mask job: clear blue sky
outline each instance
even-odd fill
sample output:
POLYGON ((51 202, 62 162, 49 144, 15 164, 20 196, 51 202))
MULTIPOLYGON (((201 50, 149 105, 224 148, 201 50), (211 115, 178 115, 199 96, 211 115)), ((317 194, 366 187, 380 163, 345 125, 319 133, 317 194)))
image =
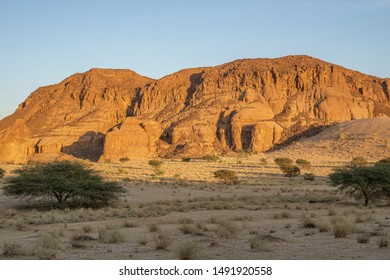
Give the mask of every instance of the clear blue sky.
POLYGON ((383 77, 390 77, 390 0, 283 0, 251 1, 247 0, 221 1, 206 0, 188 1, 163 0, 159 1, 143 0, 134 1, 109 0, 105 1, 93 0, 50 0, 44 1, 0 0, 0 118, 12 113, 29 94, 39 86, 57 83, 75 72, 83 72, 93 67, 131 69, 143 75, 158 78, 183 68, 215 65, 241 58, 256 57, 278 57, 290 54, 305 54, 366 73, 383 77))

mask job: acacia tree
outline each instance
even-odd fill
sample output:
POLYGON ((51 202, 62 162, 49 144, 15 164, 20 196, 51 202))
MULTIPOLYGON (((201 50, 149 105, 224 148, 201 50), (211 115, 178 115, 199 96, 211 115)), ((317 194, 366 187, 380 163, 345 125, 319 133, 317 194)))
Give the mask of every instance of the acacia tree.
POLYGON ((329 175, 332 186, 336 187, 350 196, 354 196, 358 198, 363 197, 365 207, 373 199, 389 195, 390 193, 390 164, 386 163, 378 162, 371 166, 350 166, 338 169, 329 175))
POLYGON ((66 161, 55 161, 45 163, 39 162, 26 165, 19 169, 15 170, 16 176, 10 177, 6 182, 4 189, 5 195, 31 199, 44 199, 53 198, 57 201, 59 206, 62 207, 66 204, 74 206, 96 207, 105 206, 118 199, 118 195, 125 190, 116 183, 105 181, 97 172, 78 162, 66 161))
POLYGON ((237 184, 239 180, 237 175, 235 171, 222 169, 223 170, 218 170, 214 172, 214 177, 219 179, 225 183, 225 184, 234 183, 232 184, 237 184))

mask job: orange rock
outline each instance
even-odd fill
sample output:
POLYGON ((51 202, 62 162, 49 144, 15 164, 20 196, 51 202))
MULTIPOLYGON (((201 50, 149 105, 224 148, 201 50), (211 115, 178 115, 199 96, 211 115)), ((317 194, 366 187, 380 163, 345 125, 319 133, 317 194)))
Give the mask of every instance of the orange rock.
POLYGON ((114 70, 94 69, 82 74, 76 74, 55 85, 40 88, 30 95, 15 113, 0 122, 0 132, 11 128, 17 119, 24 119, 32 135, 30 139, 35 153, 64 153, 92 160, 105 159, 117 160, 121 157, 142 156, 201 156, 205 154, 218 154, 223 152, 247 150, 262 151, 270 149, 275 145, 302 133, 312 126, 342 122, 355 119, 371 118, 390 114, 389 90, 390 80, 367 75, 306 56, 289 56, 276 59, 243 59, 213 67, 185 69, 162 78, 156 81, 139 75, 129 70, 114 70))

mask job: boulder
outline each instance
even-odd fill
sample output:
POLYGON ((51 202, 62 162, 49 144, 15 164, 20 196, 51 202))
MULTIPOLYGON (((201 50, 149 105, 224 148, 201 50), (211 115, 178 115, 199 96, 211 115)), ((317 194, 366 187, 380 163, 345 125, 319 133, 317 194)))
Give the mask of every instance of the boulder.
POLYGON ((162 132, 161 126, 157 122, 148 120, 141 120, 130 117, 125 119, 122 123, 111 131, 107 133, 104 143, 103 156, 102 154, 101 161, 108 160, 116 161, 122 158, 141 157, 152 157, 157 156, 157 143, 162 132))

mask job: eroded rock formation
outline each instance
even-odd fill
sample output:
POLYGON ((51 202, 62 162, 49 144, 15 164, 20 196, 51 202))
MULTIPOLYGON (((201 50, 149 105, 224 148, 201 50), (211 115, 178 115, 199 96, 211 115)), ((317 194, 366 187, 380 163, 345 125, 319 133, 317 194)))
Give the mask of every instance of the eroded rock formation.
POLYGON ((354 119, 371 118, 390 114, 389 92, 390 80, 367 75, 306 56, 288 56, 276 59, 244 59, 213 67, 186 69, 156 80, 143 77, 129 70, 111 70, 93 69, 83 74, 76 74, 56 85, 41 88, 31 94, 15 113, 0 122, 0 132, 12 127, 17 119, 23 119, 32 136, 26 136, 32 144, 26 153, 55 153, 62 152, 92 160, 105 159, 117 160, 122 157, 143 156, 197 156, 243 150, 264 151, 314 126, 337 123, 354 119))

